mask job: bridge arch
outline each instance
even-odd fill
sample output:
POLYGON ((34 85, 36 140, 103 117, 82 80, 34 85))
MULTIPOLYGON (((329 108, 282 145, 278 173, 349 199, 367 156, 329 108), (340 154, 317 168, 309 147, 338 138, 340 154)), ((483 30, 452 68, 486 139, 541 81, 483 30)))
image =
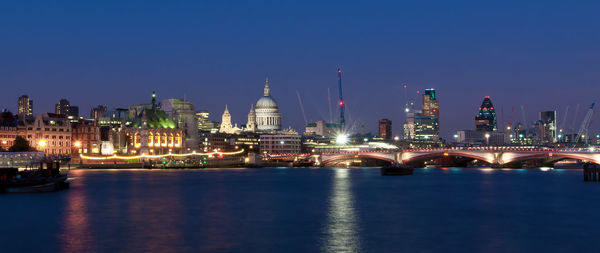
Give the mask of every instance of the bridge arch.
POLYGON ((446 157, 463 157, 470 158, 483 161, 487 163, 492 164, 496 161, 495 154, 491 152, 487 153, 474 153, 468 152, 446 151, 438 151, 440 152, 422 153, 417 153, 412 155, 408 154, 406 156, 403 152, 402 157, 402 162, 405 163, 425 160, 428 159, 432 159, 446 157))
POLYGON ((395 159, 387 156, 385 154, 390 155, 386 153, 379 154, 375 153, 343 153, 345 154, 325 155, 322 158, 322 164, 329 164, 346 160, 353 159, 362 158, 366 158, 378 160, 383 161, 390 163, 395 163, 396 161, 395 159))
POLYGON ((555 163, 562 160, 569 159, 575 159, 587 161, 598 164, 600 164, 600 155, 596 154, 582 153, 565 153, 557 152, 559 153, 551 152, 545 152, 543 153, 524 154, 512 153, 504 153, 501 160, 502 164, 520 163, 526 161, 531 160, 544 159, 548 159, 553 160, 549 163, 555 163))

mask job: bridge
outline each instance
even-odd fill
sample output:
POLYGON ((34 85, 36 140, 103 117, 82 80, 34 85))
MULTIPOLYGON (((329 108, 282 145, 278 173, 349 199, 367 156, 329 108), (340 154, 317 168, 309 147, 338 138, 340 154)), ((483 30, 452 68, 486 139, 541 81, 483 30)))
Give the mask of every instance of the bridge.
POLYGON ((355 151, 339 152, 326 152, 314 155, 314 159, 318 165, 330 165, 356 159, 373 159, 390 163, 407 164, 420 164, 425 161, 446 157, 450 159, 462 159, 462 161, 471 161, 475 160, 489 164, 494 167, 517 167, 528 161, 536 160, 545 165, 551 165, 559 161, 566 159, 576 159, 596 164, 600 164, 600 152, 588 149, 564 149, 542 148, 525 148, 503 147, 469 147, 466 148, 415 149, 362 151, 360 150, 355 151))

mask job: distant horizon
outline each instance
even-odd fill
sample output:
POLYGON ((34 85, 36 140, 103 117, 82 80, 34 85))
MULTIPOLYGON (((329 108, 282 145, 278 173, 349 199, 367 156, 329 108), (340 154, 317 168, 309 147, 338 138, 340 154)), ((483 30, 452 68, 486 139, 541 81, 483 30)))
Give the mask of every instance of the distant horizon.
MULTIPOLYGON (((349 1, 288 3, 284 2, 262 3, 230 2, 155 3, 134 1, 110 4, 82 2, 56 3, 35 1, 3 3, 0 9, 0 31, 4 35, 0 45, 6 49, 0 61, 0 107, 16 112, 17 98, 25 93, 34 100, 34 112, 52 112, 55 103, 63 97, 80 108, 80 113, 87 116, 91 108, 101 104, 111 108, 146 103, 152 91, 156 91, 159 98, 185 98, 199 110, 209 110, 212 120, 218 121, 227 103, 234 123, 245 123, 250 106, 261 96, 265 76, 269 76, 272 93, 283 115, 283 126, 302 131, 305 124, 296 93, 301 95, 309 122, 329 118, 327 88, 331 91, 332 104, 337 101, 337 67, 342 69, 348 125, 359 121, 369 131, 376 134, 378 120, 384 118, 392 120, 393 135, 402 135, 405 99, 403 84, 408 85, 408 98, 420 103, 415 97, 417 89, 436 88, 440 102, 440 135, 448 140, 456 130, 474 129, 474 119, 483 98, 489 95, 497 109, 499 126, 504 112, 504 121, 523 121, 520 106, 524 106, 527 126, 539 117, 539 111, 555 110, 559 127, 568 105, 569 111, 566 124, 578 128, 589 105, 600 100, 600 77, 600 19, 598 2, 562 3, 549 2, 542 5, 533 2, 423 1, 408 2, 380 1, 365 3, 349 1)), ((590 131, 599 132, 600 126, 594 116, 590 131)))

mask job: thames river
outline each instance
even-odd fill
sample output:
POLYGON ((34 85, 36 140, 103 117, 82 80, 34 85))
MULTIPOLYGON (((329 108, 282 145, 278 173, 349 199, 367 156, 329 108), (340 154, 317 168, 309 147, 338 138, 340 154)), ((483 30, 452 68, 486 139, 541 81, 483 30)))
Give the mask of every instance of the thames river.
POLYGON ((412 176, 382 177, 377 169, 339 169, 257 168, 251 169, 164 170, 73 170, 68 173, 72 178, 70 189, 56 193, 0 195, 0 252, 556 252, 597 252, 600 227, 600 183, 583 183, 581 170, 505 170, 448 168, 436 169, 417 169, 412 176))

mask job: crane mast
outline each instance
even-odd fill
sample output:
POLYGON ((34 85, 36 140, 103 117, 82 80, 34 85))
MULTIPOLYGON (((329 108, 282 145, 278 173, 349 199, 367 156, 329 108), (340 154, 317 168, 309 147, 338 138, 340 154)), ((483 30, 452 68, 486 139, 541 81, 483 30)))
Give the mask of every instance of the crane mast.
POLYGON ((587 131, 587 129, 591 120, 593 113, 593 109, 595 105, 595 103, 592 103, 580 127, 574 143, 574 147, 575 147, 580 139, 582 134, 587 131))
POLYGON ((340 117, 340 129, 343 130, 344 130, 345 124, 345 120, 344 115, 345 105, 343 99, 342 85, 341 76, 341 70, 342 69, 338 68, 338 81, 339 97, 340 117))

